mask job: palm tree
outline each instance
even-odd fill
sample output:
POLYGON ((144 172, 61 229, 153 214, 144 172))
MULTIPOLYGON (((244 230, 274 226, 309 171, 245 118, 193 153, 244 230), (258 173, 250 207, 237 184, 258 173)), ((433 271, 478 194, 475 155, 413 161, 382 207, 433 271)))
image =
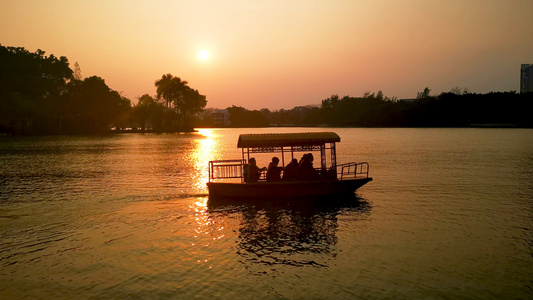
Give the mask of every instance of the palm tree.
POLYGON ((159 99, 163 98, 165 100, 167 105, 167 109, 170 109, 170 104, 174 102, 175 106, 179 103, 179 99, 182 98, 182 95, 188 87, 187 84, 189 83, 186 81, 182 81, 181 78, 173 76, 173 75, 169 73, 162 76, 163 77, 155 82, 157 97, 159 99))
POLYGON ((158 99, 163 98, 166 102, 167 109, 169 117, 173 114, 176 114, 179 128, 180 122, 180 118, 183 117, 184 121, 184 128, 188 131, 187 117, 197 113, 205 107, 207 103, 205 95, 201 95, 198 91, 189 87, 187 81, 183 81, 178 77, 173 76, 170 73, 165 75, 160 79, 155 82, 156 90, 158 99))
POLYGON ((187 86, 188 82, 187 81, 183 81, 178 77, 173 76, 173 75, 169 73, 162 76, 163 77, 155 82, 157 97, 159 99, 163 98, 166 102, 166 106, 169 119, 173 111, 177 116, 177 122, 179 127, 180 109, 181 104, 185 91, 190 88, 187 86), (170 106, 173 104, 173 107, 170 106))

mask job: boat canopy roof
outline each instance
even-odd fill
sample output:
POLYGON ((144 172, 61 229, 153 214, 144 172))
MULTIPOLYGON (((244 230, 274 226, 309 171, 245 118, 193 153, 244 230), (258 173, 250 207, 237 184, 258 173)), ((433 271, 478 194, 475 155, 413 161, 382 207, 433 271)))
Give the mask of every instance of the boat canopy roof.
POLYGON ((340 138, 335 132, 309 132, 305 133, 285 133, 263 134, 242 134, 239 136, 237 148, 270 147, 299 146, 322 145, 326 143, 331 143, 340 142, 340 138))

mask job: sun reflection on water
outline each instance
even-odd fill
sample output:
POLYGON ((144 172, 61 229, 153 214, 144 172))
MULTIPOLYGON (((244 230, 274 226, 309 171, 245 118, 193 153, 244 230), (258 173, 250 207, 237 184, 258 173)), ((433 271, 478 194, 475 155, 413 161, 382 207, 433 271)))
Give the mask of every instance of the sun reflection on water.
MULTIPOLYGON (((212 268, 219 247, 226 242, 225 239, 227 237, 226 230, 224 223, 217 222, 208 214, 207 210, 208 197, 199 197, 189 204, 189 210, 193 213, 192 217, 194 229, 192 233, 190 244, 194 262, 199 265, 205 265, 208 269, 212 268)), ((194 140, 191 148, 187 155, 187 159, 190 163, 191 167, 194 171, 192 175, 191 187, 196 190, 201 191, 205 193, 207 189, 207 183, 209 179, 208 162, 211 160, 221 159, 222 152, 219 140, 214 132, 209 129, 199 129, 200 138, 194 140)))
POLYGON ((212 267, 213 261, 219 251, 220 247, 226 248, 223 244, 227 242, 226 227, 224 222, 218 222, 208 213, 207 206, 208 199, 204 197, 205 198, 199 198, 189 206, 190 210, 194 213, 195 229, 194 227, 193 239, 190 246, 193 247, 192 253, 196 258, 196 263, 200 265, 206 265, 210 270, 212 267))
POLYGON ((208 162, 211 160, 215 160, 220 158, 220 146, 213 131, 209 129, 198 129, 199 133, 205 137, 200 139, 195 140, 195 144, 189 153, 189 158, 196 172, 193 176, 193 184, 196 189, 206 191, 206 185, 209 179, 208 162))

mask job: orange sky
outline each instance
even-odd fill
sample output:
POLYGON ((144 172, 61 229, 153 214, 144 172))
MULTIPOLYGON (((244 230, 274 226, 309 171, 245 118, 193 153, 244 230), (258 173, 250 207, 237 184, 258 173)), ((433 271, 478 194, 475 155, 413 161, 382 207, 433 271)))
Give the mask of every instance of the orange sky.
POLYGON ((243 1, 119 0, 54 0, 42 1, 20 0, 0 0, 0 43, 4 46, 20 46, 32 51, 40 49, 57 56, 66 56, 72 65, 77 61, 84 77, 96 75, 105 79, 108 86, 134 101, 144 93, 155 95, 154 81, 167 73, 180 77, 207 97, 209 107, 223 108, 234 105, 252 109, 268 108, 272 110, 317 103, 333 94, 356 96, 380 90, 388 97, 415 98, 417 92, 429 87, 436 94, 458 86, 479 93, 519 90, 519 72, 521 63, 533 63, 533 1, 529 0, 361 0, 243 1), (197 55, 203 48, 209 52, 209 59, 201 60, 197 55))

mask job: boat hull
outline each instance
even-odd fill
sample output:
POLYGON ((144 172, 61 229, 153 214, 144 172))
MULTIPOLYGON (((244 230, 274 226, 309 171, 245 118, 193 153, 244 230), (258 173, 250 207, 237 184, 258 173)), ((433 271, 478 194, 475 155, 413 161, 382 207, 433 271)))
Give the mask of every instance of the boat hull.
POLYGON ((249 198, 253 199, 262 198, 294 198, 317 197, 321 197, 333 195, 349 195, 354 193, 356 189, 373 180, 370 178, 361 178, 361 179, 317 181, 287 181, 267 182, 245 183, 228 183, 210 182, 207 184, 210 198, 229 198, 236 199, 249 198))

